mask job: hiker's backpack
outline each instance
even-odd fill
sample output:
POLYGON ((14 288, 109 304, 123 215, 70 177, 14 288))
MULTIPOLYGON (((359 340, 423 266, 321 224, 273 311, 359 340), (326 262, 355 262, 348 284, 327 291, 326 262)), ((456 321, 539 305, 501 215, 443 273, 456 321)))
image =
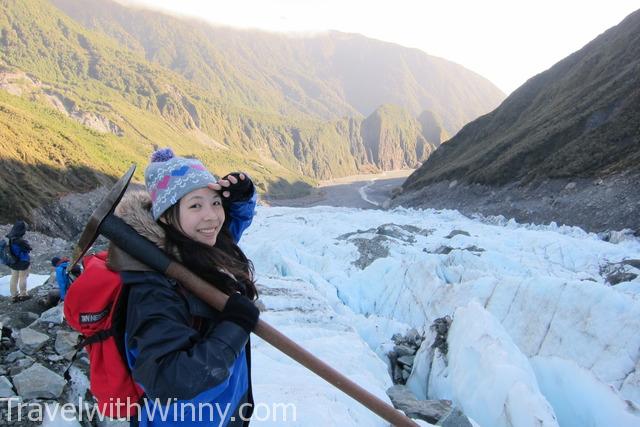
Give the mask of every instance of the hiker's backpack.
POLYGON ((112 418, 135 417, 138 408, 136 404, 140 402, 144 394, 142 389, 135 383, 127 363, 124 345, 124 335, 128 294, 119 274, 109 269, 106 264, 107 252, 103 251, 95 255, 84 257, 84 271, 73 283, 65 297, 64 306, 65 319, 71 327, 82 334, 84 338, 78 347, 86 347, 90 362, 90 389, 98 404, 98 408, 101 413, 112 418))
POLYGON ((20 245, 15 242, 11 244, 12 250, 13 253, 16 254, 16 257, 19 263, 21 261, 30 262, 30 253, 29 255, 30 249, 26 250, 20 245))
POLYGON ((0 261, 4 264, 10 267, 14 265, 18 262, 18 257, 15 256, 11 250, 11 245, 5 238, 0 241, 0 261))

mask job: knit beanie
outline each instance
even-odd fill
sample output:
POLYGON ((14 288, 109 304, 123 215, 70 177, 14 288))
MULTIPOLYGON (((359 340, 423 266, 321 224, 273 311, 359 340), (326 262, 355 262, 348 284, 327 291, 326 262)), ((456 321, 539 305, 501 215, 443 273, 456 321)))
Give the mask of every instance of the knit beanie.
POLYGON ((145 170, 145 183, 152 200, 152 217, 157 221, 165 211, 175 204, 184 196, 194 190, 207 187, 208 184, 218 181, 203 165, 199 160, 175 156, 171 148, 165 148, 154 152, 151 157, 151 162, 145 170))

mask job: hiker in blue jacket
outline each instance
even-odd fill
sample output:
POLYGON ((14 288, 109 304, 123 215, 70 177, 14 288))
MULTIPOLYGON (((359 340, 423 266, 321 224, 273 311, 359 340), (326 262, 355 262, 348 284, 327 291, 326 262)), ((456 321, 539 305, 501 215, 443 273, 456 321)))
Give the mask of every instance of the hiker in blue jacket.
POLYGON ((61 258, 56 256, 51 259, 51 265, 55 270, 56 282, 58 286, 59 294, 59 300, 64 301, 68 289, 73 280, 81 274, 81 269, 79 265, 75 265, 70 272, 67 272, 67 268, 70 261, 67 257, 61 258))
POLYGON ((30 252, 32 248, 24 238, 27 228, 26 224, 23 220, 18 220, 6 236, 7 237, 11 252, 16 258, 16 262, 7 266, 11 269, 10 288, 12 302, 17 302, 26 300, 30 298, 27 292, 27 280, 30 269, 30 252))
POLYGON ((237 244, 243 232, 251 223, 256 203, 255 189, 249 177, 241 173, 230 174, 218 181, 197 159, 176 157, 170 149, 155 151, 145 173, 146 193, 130 194, 120 202, 115 213, 172 257, 182 263, 193 272, 230 296, 223 312, 218 312, 173 280, 163 274, 143 268, 127 267, 122 254, 112 257, 120 259, 120 266, 116 266, 129 293, 126 320, 125 351, 134 379, 144 390, 147 399, 131 425, 150 426, 172 425, 189 426, 247 426, 253 409, 251 386, 249 337, 258 320, 259 311, 252 302, 257 296, 252 265, 237 244))

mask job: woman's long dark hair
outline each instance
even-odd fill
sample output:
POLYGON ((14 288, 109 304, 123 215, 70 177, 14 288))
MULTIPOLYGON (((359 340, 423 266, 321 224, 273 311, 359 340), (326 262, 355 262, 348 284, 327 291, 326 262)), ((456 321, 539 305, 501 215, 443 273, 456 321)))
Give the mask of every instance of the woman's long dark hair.
POLYGON ((166 232, 168 253, 173 253, 176 248, 183 264, 196 275, 215 286, 224 293, 228 295, 238 291, 242 293, 252 300, 257 299, 257 290, 254 279, 254 269, 252 263, 234 241, 228 228, 230 217, 225 206, 225 221, 218 234, 215 245, 212 247, 196 241, 190 238, 183 233, 179 224, 180 208, 180 203, 176 203, 167 210, 163 216, 167 222, 158 221, 166 232), (223 272, 231 274, 235 279, 223 272))

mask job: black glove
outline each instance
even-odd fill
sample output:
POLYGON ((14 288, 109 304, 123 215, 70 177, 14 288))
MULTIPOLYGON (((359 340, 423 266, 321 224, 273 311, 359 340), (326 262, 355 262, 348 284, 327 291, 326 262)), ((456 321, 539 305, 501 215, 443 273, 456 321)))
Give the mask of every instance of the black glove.
POLYGON ((229 202, 244 201, 249 199, 253 196, 254 190, 254 186, 251 179, 248 175, 243 173, 245 175, 245 179, 241 181, 239 172, 236 172, 225 175, 222 179, 227 181, 229 176, 233 176, 237 179, 237 183, 234 184, 230 182, 230 187, 223 187, 222 192, 227 191, 230 193, 229 197, 223 198, 224 200, 229 202))
POLYGON ((220 319, 222 321, 231 321, 242 327, 247 333, 251 333, 257 324, 260 312, 258 308, 246 297, 234 292, 229 298, 221 314, 220 319))

